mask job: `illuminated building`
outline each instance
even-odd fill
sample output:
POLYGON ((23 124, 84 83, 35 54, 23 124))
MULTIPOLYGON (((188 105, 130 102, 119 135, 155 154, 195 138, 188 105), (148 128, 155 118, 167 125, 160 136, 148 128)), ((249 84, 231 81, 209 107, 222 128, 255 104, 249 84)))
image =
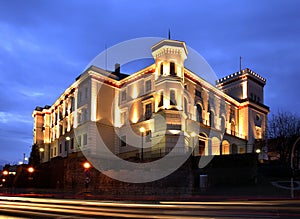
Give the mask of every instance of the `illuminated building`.
POLYGON ((255 143, 264 138, 269 108, 264 105, 264 95, 263 90, 266 80, 251 70, 245 69, 218 80, 214 86, 183 66, 188 53, 184 42, 172 40, 162 40, 151 48, 155 63, 130 75, 120 73, 120 66, 116 65, 115 72, 110 72, 91 65, 76 80, 51 106, 38 107, 33 111, 34 123, 34 143, 39 145, 42 162, 46 162, 58 156, 65 157, 69 154, 88 149, 90 153, 97 153, 96 142, 98 133, 112 152, 125 159, 140 156, 140 149, 130 143, 130 132, 140 135, 140 128, 143 127, 143 158, 148 159, 164 156, 177 144, 181 145, 178 153, 185 153, 193 151, 193 156, 219 155, 251 153, 255 151, 255 143))

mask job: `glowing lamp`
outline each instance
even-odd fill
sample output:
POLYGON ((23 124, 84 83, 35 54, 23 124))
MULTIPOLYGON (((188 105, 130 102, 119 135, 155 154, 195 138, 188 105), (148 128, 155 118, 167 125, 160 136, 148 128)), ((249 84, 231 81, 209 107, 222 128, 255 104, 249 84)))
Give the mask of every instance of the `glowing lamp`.
POLYGON ((27 169, 29 173, 33 173, 35 171, 33 167, 30 167, 27 169))
POLYGON ((83 166, 85 169, 89 169, 91 166, 91 164, 89 162, 85 162, 84 164, 83 162, 83 166))

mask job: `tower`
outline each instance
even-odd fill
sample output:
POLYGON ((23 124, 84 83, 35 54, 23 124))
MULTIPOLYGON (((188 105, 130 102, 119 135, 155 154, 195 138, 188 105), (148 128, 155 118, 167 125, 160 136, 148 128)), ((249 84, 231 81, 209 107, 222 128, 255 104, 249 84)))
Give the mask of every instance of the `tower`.
POLYGON ((239 132, 247 137, 248 142, 247 146, 247 152, 254 152, 256 148, 255 147, 255 143, 264 139, 265 134, 266 130, 267 120, 267 115, 269 111, 269 107, 264 104, 264 87, 266 84, 266 79, 262 77, 258 74, 247 68, 245 69, 225 77, 217 80, 217 86, 220 90, 229 95, 241 103, 239 110, 239 115, 238 115, 240 124, 239 127, 239 132))

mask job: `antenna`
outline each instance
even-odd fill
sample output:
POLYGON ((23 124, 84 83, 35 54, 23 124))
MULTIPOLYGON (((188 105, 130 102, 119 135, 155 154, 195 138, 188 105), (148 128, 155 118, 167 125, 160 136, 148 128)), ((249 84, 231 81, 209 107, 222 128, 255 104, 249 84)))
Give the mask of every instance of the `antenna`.
POLYGON ((242 69, 242 56, 240 56, 240 72, 242 69))
POLYGON ((170 41, 171 37, 170 29, 169 27, 168 34, 168 38, 170 41))

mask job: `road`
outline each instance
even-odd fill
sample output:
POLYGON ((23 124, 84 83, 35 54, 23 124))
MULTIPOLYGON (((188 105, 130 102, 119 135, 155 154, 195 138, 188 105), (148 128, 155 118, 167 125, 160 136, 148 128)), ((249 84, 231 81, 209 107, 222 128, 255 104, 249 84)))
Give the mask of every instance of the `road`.
POLYGON ((0 218, 6 217, 7 218, 92 218, 179 218, 300 218, 300 200, 244 201, 200 202, 171 202, 163 201, 155 203, 150 203, 123 201, 105 201, 56 199, 48 198, 9 197, 5 196, 0 196, 0 218))

